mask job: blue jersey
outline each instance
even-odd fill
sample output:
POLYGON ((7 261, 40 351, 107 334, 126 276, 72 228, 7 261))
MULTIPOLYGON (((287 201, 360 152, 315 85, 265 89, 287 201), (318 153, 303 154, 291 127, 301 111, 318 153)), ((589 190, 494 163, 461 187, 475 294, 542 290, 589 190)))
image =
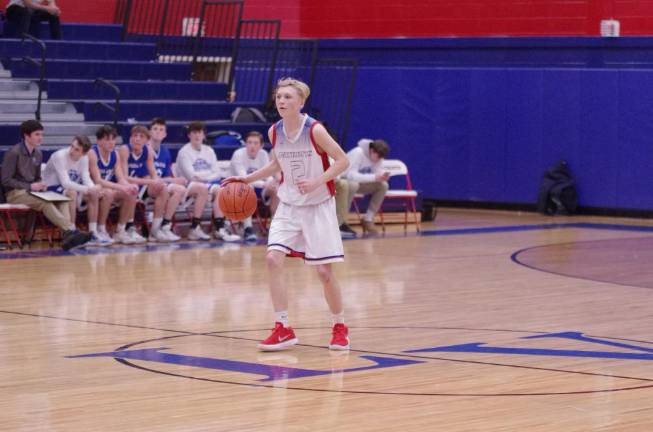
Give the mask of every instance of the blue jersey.
POLYGON ((109 161, 104 161, 101 156, 99 148, 95 144, 91 149, 96 153, 97 159, 97 164, 101 178, 107 181, 117 182, 117 178, 115 174, 118 157, 117 153, 115 150, 110 153, 109 161))
POLYGON ((127 147, 129 151, 128 166, 128 175, 131 177, 144 178, 149 176, 149 171, 147 166, 148 154, 148 146, 146 145, 143 146, 141 155, 137 159, 133 154, 131 145, 127 143, 127 147))
POLYGON ((165 146, 161 145, 158 153, 153 150, 154 164, 157 175, 162 178, 169 177, 173 177, 172 170, 172 159, 169 150, 165 146))

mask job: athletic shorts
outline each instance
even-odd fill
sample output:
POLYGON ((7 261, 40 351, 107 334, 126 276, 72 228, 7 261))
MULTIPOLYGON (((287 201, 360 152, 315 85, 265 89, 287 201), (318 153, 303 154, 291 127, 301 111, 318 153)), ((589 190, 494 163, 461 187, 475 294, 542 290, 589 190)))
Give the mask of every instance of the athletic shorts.
MULTIPOLYGON (((148 190, 148 185, 139 185, 138 199, 142 201, 146 201, 149 199, 153 200, 156 198, 149 195, 148 190)), ((171 192, 173 183, 167 183, 165 187, 168 192, 171 192)))
POLYGON ((214 193, 220 188, 221 184, 221 180, 215 180, 211 182, 202 183, 198 182, 190 182, 187 187, 187 189, 189 189, 194 185, 198 183, 206 185, 207 188, 210 194, 214 193))
MULTIPOLYGON (((86 210, 87 206, 83 198, 84 198, 84 194, 79 192, 77 193, 76 204, 76 209, 81 212, 86 210)), ((48 192, 49 191, 56 192, 61 194, 65 194, 64 186, 60 185, 54 185, 47 187, 48 192)))
POLYGON ((319 204, 303 206, 294 206, 281 202, 278 207, 270 226, 268 237, 268 250, 276 250, 286 253, 289 257, 302 257, 307 265, 316 265, 344 261, 344 251, 336 214, 334 197, 319 204))

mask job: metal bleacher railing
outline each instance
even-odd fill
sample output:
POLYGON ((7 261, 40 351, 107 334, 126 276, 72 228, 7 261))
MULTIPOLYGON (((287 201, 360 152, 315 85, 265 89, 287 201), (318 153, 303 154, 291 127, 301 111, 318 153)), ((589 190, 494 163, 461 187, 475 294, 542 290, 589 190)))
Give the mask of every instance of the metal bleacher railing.
POLYGON ((113 107, 104 102, 97 102, 95 107, 100 107, 104 108, 113 114, 113 127, 118 131, 118 122, 120 114, 120 102, 121 92, 119 88, 115 84, 108 80, 101 78, 97 78, 94 82, 94 87, 104 86, 109 88, 114 92, 115 100, 113 107))
POLYGON ((158 61, 173 63, 190 63, 192 72, 190 78, 194 80, 220 82, 228 85, 227 99, 232 102, 261 105, 270 118, 275 115, 272 93, 274 82, 284 76, 296 77, 320 88, 326 87, 329 91, 310 102, 311 114, 328 123, 330 131, 343 143, 346 138, 356 73, 357 61, 350 59, 318 59, 318 39, 281 39, 281 21, 243 19, 244 0, 119 0, 116 9, 115 22, 123 24, 123 40, 150 42, 156 42, 158 61))
POLYGON ((46 65, 46 52, 47 48, 44 42, 27 33, 22 33, 22 38, 23 42, 27 39, 31 41, 39 47, 41 51, 41 59, 37 60, 29 56, 23 57, 23 61, 31 64, 39 68, 39 77, 38 86, 37 105, 35 115, 36 120, 41 120, 41 116, 42 94, 44 86, 46 65))
POLYGON ((308 101, 306 108, 311 115, 322 120, 336 140, 341 143, 346 143, 352 102, 355 85, 358 63, 357 59, 341 58, 319 58, 311 72, 310 87, 319 89, 308 101))

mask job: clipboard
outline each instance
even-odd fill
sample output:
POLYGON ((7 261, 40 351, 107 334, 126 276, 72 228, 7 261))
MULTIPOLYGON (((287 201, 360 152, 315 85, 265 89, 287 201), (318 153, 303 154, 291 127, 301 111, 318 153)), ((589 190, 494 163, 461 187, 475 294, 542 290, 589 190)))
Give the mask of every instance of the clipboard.
POLYGON ((67 202, 71 200, 68 196, 56 192, 50 191, 46 191, 40 192, 34 191, 30 191, 30 195, 34 196, 45 201, 52 202, 67 202))

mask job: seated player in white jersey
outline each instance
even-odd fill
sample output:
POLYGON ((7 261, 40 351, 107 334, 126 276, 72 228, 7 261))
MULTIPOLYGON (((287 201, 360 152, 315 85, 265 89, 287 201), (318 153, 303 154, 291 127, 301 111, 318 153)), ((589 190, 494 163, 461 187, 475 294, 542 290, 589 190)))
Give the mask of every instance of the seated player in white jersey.
MULTIPOLYGON (((245 147, 238 149, 233 153, 230 166, 232 175, 243 177, 256 171, 262 168, 269 163, 269 157, 267 152, 263 148, 263 136, 260 132, 252 131, 247 134, 246 138, 245 147)), ((257 181, 252 184, 259 196, 264 197, 270 200, 276 198, 276 184, 273 176, 269 178, 257 181)), ((246 241, 256 241, 257 237, 253 230, 252 221, 252 217, 248 217, 243 221, 244 227, 244 236, 246 241)))
POLYGON ((189 143, 185 144, 180 150, 177 157, 177 165, 180 175, 190 182, 192 188, 195 184, 199 184, 208 189, 212 200, 215 232, 214 233, 215 238, 228 242, 242 241, 241 237, 232 231, 231 224, 227 223, 219 207, 220 182, 222 175, 218 166, 215 151, 209 146, 204 144, 205 136, 205 128, 203 122, 191 122, 188 127, 189 143))
POLYGON ((332 316, 333 326, 329 348, 333 350, 348 350, 350 346, 347 328, 344 323, 343 305, 340 287, 331 268, 331 263, 344 261, 343 245, 338 226, 334 198, 335 190, 334 179, 348 168, 349 162, 346 155, 321 124, 301 111, 310 93, 309 87, 303 82, 290 78, 280 79, 274 94, 276 107, 282 119, 270 128, 269 137, 273 146, 270 156, 271 160, 266 166, 246 176, 228 177, 223 183, 238 181, 252 183, 266 178, 280 171, 283 175, 278 194, 280 203, 270 226, 266 260, 269 271, 269 286, 276 319, 275 326, 269 337, 259 343, 258 348, 264 351, 273 351, 285 349, 297 343, 298 339, 289 324, 287 290, 283 282, 284 256, 303 257, 306 264, 315 266, 332 316), (333 165, 328 161, 333 158, 333 165))
POLYGON ((159 177, 165 182, 175 186, 169 187, 179 188, 183 188, 184 196, 192 199, 193 203, 193 215, 191 223, 191 229, 188 234, 188 240, 210 240, 211 237, 203 231, 200 224, 203 213, 208 197, 208 190, 202 183, 190 183, 183 177, 176 177, 173 172, 172 167, 172 159, 169 150, 162 143, 167 136, 167 127, 165 119, 157 117, 152 120, 150 124, 150 140, 148 144, 153 153, 155 169, 159 177))
POLYGON ((119 153, 122 165, 128 167, 127 181, 140 187, 139 197, 145 201, 149 196, 154 199, 153 220, 148 241, 168 242, 177 241, 181 238, 171 231, 171 222, 177 207, 184 195, 184 188, 175 188, 176 185, 167 184, 158 177, 154 166, 153 155, 146 144, 149 139, 149 130, 143 126, 137 125, 131 128, 129 144, 124 145, 119 149, 119 153))
POLYGON ((126 169, 121 163, 116 148, 117 131, 114 127, 106 125, 100 127, 96 132, 96 143, 88 154, 90 174, 93 182, 103 188, 103 194, 106 206, 101 204, 98 219, 98 231, 104 237, 110 237, 106 228, 111 206, 119 206, 118 221, 117 228, 113 240, 123 244, 136 244, 145 243, 146 239, 137 232, 133 223, 135 209, 138 197, 138 186, 127 182, 126 169))
POLYGON ((100 186, 94 184, 89 173, 89 160, 87 155, 91 147, 89 139, 85 136, 75 136, 69 147, 56 151, 47 162, 43 175, 43 180, 46 184, 49 191, 54 191, 68 196, 71 200, 68 204, 71 221, 75 225, 77 212, 87 210, 89 232, 94 236, 85 246, 107 246, 113 243, 112 239, 98 230, 98 210, 99 206, 106 207, 107 203, 100 186))

